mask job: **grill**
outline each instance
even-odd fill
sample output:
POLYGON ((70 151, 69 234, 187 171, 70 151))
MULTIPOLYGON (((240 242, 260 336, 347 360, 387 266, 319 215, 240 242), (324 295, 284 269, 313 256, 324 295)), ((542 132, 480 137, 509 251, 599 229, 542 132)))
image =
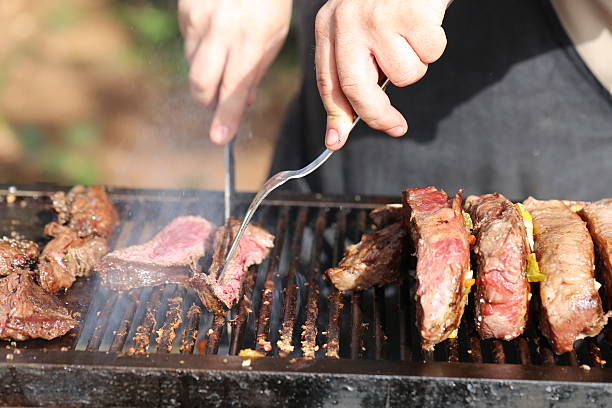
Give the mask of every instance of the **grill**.
MULTIPOLYGON (((241 406, 336 405, 392 406, 411 403, 420 406, 565 406, 570 403, 604 407, 612 405, 612 354, 606 334, 577 342, 575 352, 556 357, 535 326, 538 300, 533 298, 530 325, 523 336, 510 342, 478 339, 469 305, 457 336, 438 345, 433 352, 422 352, 414 322, 414 259, 405 260, 403 282, 362 292, 339 293, 323 276, 326 268, 339 262, 345 246, 358 241, 361 234, 369 230, 368 210, 399 198, 347 197, 279 193, 267 200, 254 219, 276 236, 275 246, 265 263, 249 270, 244 280, 243 296, 229 316, 214 316, 205 310, 192 290, 172 284, 123 292, 109 292, 95 278, 81 279, 60 298, 80 317, 80 325, 67 335, 54 341, 0 342, 0 404, 44 406, 55 405, 148 406, 236 405, 241 406), (236 355, 246 347, 267 354, 261 358, 244 358, 236 355)), ((122 218, 110 248, 143 243, 177 215, 201 215, 220 225, 223 217, 222 193, 198 191, 134 190, 113 188, 109 191, 122 218)), ((10 235, 14 231, 43 244, 42 227, 54 217, 47 192, 58 190, 54 185, 0 186, 0 234, 10 235)), ((242 215, 251 196, 239 194, 234 214, 242 215)))

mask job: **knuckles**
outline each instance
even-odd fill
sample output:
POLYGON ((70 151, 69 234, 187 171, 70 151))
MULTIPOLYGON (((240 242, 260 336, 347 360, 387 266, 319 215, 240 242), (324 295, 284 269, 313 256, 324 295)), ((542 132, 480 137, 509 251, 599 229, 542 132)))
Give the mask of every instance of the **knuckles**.
POLYGON ((400 87, 405 87, 414 83, 420 80, 425 74, 427 70, 428 65, 418 61, 410 67, 402 67, 402 69, 386 73, 390 80, 395 86, 400 87))

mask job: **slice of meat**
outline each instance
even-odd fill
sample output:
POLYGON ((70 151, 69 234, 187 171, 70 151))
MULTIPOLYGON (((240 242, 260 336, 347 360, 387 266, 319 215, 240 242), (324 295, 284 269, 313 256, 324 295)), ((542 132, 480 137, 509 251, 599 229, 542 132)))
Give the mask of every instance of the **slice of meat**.
POLYGON ((335 287, 342 291, 349 290, 365 290, 373 286, 380 286, 397 280, 400 275, 400 267, 405 239, 407 234, 401 222, 397 222, 375 232, 362 235, 360 242, 346 248, 345 254, 338 267, 328 269, 327 274, 335 287))
POLYGON ((612 302, 612 198, 607 198, 593 203, 584 207, 579 213, 583 219, 587 222, 587 226, 594 242, 599 262, 599 276, 605 288, 609 306, 612 302))
POLYGON ((461 202, 461 190, 450 200, 444 191, 431 186, 423 188, 409 188, 403 192, 404 200, 405 219, 416 250, 417 258, 416 276, 417 286, 416 296, 417 310, 417 325, 420 330, 422 349, 432 350, 436 344, 446 339, 459 326, 467 298, 464 294, 464 282, 471 277, 469 234, 463 218, 461 202))
POLYGON ((523 203, 534 219, 535 251, 540 271, 546 278, 540 285, 541 310, 540 325, 542 331, 558 354, 571 351, 576 340, 597 335, 604 326, 607 320, 603 313, 601 301, 597 291, 594 276, 594 252, 593 243, 584 222, 562 202, 556 200, 540 201, 531 197, 523 203))
POLYGON ((39 253, 39 247, 35 242, 24 240, 15 239, 4 237, 0 240, 0 276, 7 275, 11 273, 15 269, 26 269, 36 263, 39 253))
POLYGON ((370 218, 376 227, 383 228, 397 222, 401 222, 403 214, 403 208, 402 204, 389 204, 382 207, 377 208, 373 210, 368 214, 370 218))
POLYGON ((105 239, 100 237, 79 238, 74 230, 68 227, 53 222, 46 225, 44 230, 45 234, 54 238, 44 247, 39 261, 38 272, 38 281, 42 288, 51 293, 57 293, 61 288, 70 288, 78 276, 89 276, 93 268, 108 250, 105 239))
POLYGON ((253 265, 260 264, 268 255, 270 250, 274 245, 274 236, 261 227, 251 224, 247 228, 239 244, 236 254, 230 263, 223 277, 218 281, 218 277, 224 265, 226 255, 232 242, 240 227, 240 221, 230 218, 225 225, 217 230, 215 237, 213 260, 208 274, 202 273, 196 273, 189 283, 195 289, 203 303, 209 310, 215 313, 223 313, 232 307, 240 295, 242 279, 246 270, 253 265))
POLYGON ((118 249, 108 254, 96 265, 95 269, 101 276, 103 284, 113 290, 126 290, 148 286, 153 286, 170 283, 186 284, 189 278, 191 269, 205 253, 214 225, 202 217, 194 216, 183 216, 176 218, 159 232, 149 241, 143 244, 118 249))
POLYGON ((79 237, 99 236, 107 239, 111 237, 118 222, 118 215, 114 207, 103 186, 95 186, 89 187, 78 185, 72 188, 67 194, 60 192, 55 193, 52 197, 54 207, 58 215, 58 223, 67 225, 75 230, 79 237))
POLYGON ((4 278, 0 279, 0 340, 25 340, 33 338, 42 338, 48 340, 64 335, 76 325, 76 321, 54 296, 47 293, 40 287, 33 282, 29 271, 23 271, 15 272, 4 278))
POLYGON ((524 330, 527 318, 530 291, 526 273, 526 261, 529 250, 523 219, 509 200, 500 193, 477 196, 470 196, 466 199, 465 208, 472 218, 474 228, 472 232, 477 237, 474 248, 476 267, 475 320, 477 330, 482 339, 493 338, 510 340, 520 335, 524 330))

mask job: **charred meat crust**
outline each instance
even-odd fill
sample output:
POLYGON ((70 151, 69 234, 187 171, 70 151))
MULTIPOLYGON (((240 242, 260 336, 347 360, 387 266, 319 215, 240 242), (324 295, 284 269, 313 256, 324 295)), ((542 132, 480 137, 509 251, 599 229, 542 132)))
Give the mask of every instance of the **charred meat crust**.
POLYGON ((404 200, 405 222, 408 227, 417 255, 416 279, 417 283, 416 301, 417 305, 417 324, 420 331, 422 349, 432 350, 436 344, 446 339, 459 325, 464 310, 465 300, 463 286, 470 269, 470 256, 469 235, 462 213, 461 199, 462 189, 450 200, 445 192, 431 186, 424 188, 411 188, 404 191, 404 200))
POLYGON ((478 196, 470 196, 466 199, 465 208, 470 215, 474 226, 473 233, 476 237, 474 252, 476 264, 475 320, 477 331, 482 339, 495 338, 510 340, 520 335, 524 330, 527 318, 530 290, 526 275, 526 261, 529 251, 523 220, 511 202, 501 194, 495 193, 478 196))
POLYGON ((53 205, 58 215, 58 223, 67 225, 75 231, 79 237, 99 236, 107 239, 111 237, 118 222, 118 215, 114 207, 103 186, 93 186, 89 187, 78 185, 72 188, 67 194, 61 191, 56 193, 52 196, 53 205))
POLYGON ((191 216, 184 216, 176 218, 146 243, 129 247, 118 249, 108 254, 95 266, 95 270, 101 275, 103 285, 113 290, 127 290, 140 287, 155 286, 168 283, 187 284, 191 271, 199 260, 204 254, 209 246, 210 237, 214 228, 213 224, 201 217, 191 216))
POLYGON ((369 213, 369 217, 374 225, 378 228, 381 229, 397 222, 401 222, 403 215, 403 208, 402 204, 389 204, 384 206, 377 208, 373 210, 369 213))
POLYGON ((39 255, 39 247, 35 242, 4 237, 0 241, 0 276, 8 275, 16 269, 27 269, 36 263, 39 255))
POLYGON ((202 273, 196 273, 190 281, 191 286, 195 289, 203 303, 209 310, 215 313, 222 313, 231 308, 239 297, 242 287, 242 282, 245 272, 250 266, 259 264, 266 258, 274 244, 274 237, 262 227, 253 224, 249 225, 242 238, 235 256, 230 262, 223 277, 219 281, 218 277, 224 265, 226 255, 232 242, 240 227, 240 221, 230 217, 225 226, 219 228, 216 233, 212 263, 208 274, 202 273))
POLYGON ((609 304, 612 303, 612 197, 595 202, 584 207, 579 213, 583 220, 586 221, 588 229, 594 242, 597 256, 599 262, 598 275, 604 285, 609 304))
POLYGON ((597 335, 606 323, 608 317, 603 314, 601 301, 596 289, 594 275, 594 250, 593 243, 584 222, 562 202, 556 200, 540 201, 530 197, 523 203, 533 217, 535 241, 535 250, 540 270, 547 278, 540 284, 541 311, 540 324, 542 332, 548 339, 557 354, 571 351, 576 340, 597 335))
POLYGON ((105 239, 100 237, 79 238, 76 232, 70 228, 56 223, 50 223, 45 226, 45 234, 54 238, 44 248, 39 261, 38 272, 38 281, 42 288, 51 293, 56 293, 61 289, 71 287, 78 276, 88 276, 96 264, 108 250, 105 239))
POLYGON ((49 294, 33 282, 29 271, 18 271, 0 280, 0 339, 8 339, 21 341, 34 338, 40 338, 48 340, 64 335, 76 325, 76 321, 53 295, 49 294))
POLYGON ((361 241, 346 248, 345 254, 338 267, 328 269, 327 274, 336 288, 343 291, 348 290, 365 290, 374 286, 380 286, 397 280, 400 275, 400 267, 405 239, 407 234, 400 221, 375 232, 362 235, 361 241))

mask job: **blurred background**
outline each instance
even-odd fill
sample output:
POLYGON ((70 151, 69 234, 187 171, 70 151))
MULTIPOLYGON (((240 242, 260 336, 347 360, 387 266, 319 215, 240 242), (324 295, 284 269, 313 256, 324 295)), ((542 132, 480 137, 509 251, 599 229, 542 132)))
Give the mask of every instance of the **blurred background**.
MULTIPOLYGON (((208 141, 209 112, 195 103, 190 94, 187 76, 188 68, 183 53, 176 13, 176 1, 50 0, 0 0, 0 165, 0 181, 6 183, 35 182, 103 184, 148 188, 184 188, 223 189, 223 149, 208 141)), ((293 36, 291 32, 287 43, 259 89, 256 102, 247 113, 236 144, 237 190, 256 191, 267 176, 277 131, 288 103, 298 89, 299 75, 293 36)))

